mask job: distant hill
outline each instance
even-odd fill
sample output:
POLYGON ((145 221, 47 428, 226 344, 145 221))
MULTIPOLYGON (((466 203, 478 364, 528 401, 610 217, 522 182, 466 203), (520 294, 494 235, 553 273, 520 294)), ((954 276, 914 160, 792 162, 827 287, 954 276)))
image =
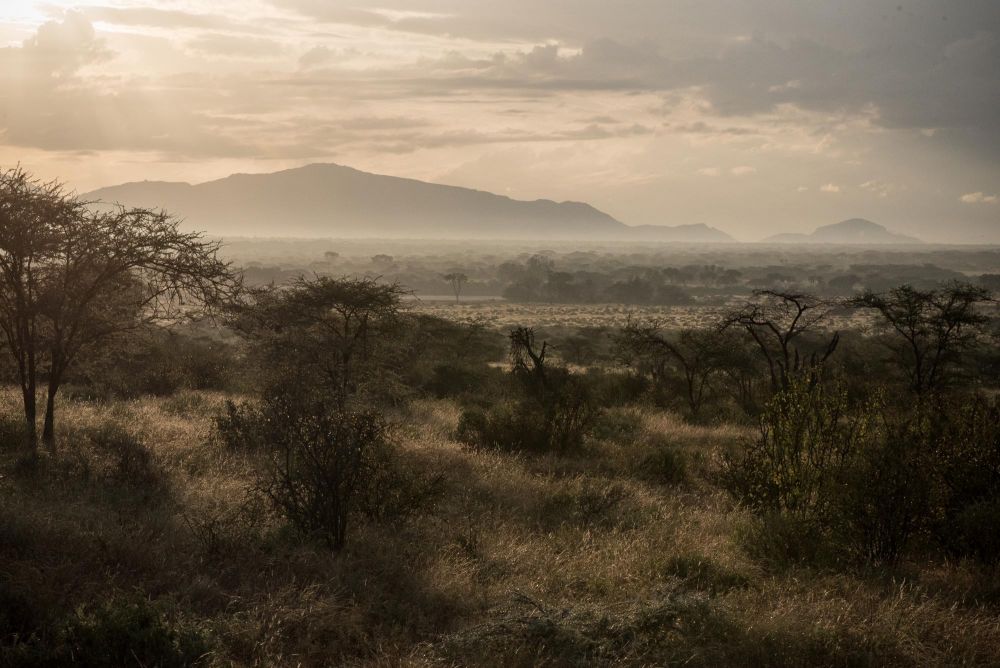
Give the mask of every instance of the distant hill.
POLYGON ((334 164, 316 164, 269 174, 239 174, 196 185, 173 182, 133 182, 92 191, 83 197, 109 203, 165 209, 185 220, 185 227, 223 236, 387 238, 481 238, 685 241, 733 241, 727 234, 704 225, 630 227, 587 204, 578 202, 521 201, 483 191, 373 174, 334 164))
POLYGON ((763 239, 764 243, 800 243, 859 245, 869 244, 923 244, 921 240, 914 237, 899 234, 892 232, 883 226, 865 219, 855 218, 817 228, 812 234, 792 233, 779 234, 763 239))

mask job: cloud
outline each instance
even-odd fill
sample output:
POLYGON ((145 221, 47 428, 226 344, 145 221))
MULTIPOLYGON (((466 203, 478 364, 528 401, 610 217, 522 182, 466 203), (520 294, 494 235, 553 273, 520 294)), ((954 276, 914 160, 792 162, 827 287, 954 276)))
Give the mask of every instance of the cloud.
POLYGON ((841 193, 841 189, 840 186, 833 183, 828 183, 820 186, 819 190, 824 193, 835 194, 841 193))
POLYGON ((4 64, 0 72, 0 79, 17 79, 26 84, 39 83, 38 78, 69 77, 84 66, 105 61, 112 55, 105 42, 97 37, 92 25, 83 15, 77 12, 67 12, 62 21, 49 21, 41 25, 33 36, 25 40, 21 47, 0 48, 0 63, 4 64))
POLYGON ((757 169, 751 166, 742 165, 744 166, 738 166, 731 168, 730 173, 735 176, 741 176, 750 175, 756 173, 757 169))
POLYGON ((882 198, 886 198, 895 187, 891 185, 877 180, 870 180, 859 184, 859 188, 882 198))
POLYGON ((281 44, 271 39, 259 37, 253 37, 223 33, 203 33, 185 43, 187 47, 201 53, 236 58, 266 59, 285 50, 281 44))
POLYGON ((962 203, 971 204, 995 204, 1000 200, 996 194, 985 194, 982 192, 974 192, 962 195, 959 199, 962 203))
POLYGON ((722 170, 717 167, 705 167, 697 170, 697 174, 704 176, 713 177, 717 177, 722 174, 722 170))
POLYGON ((127 7, 89 6, 79 8, 77 12, 89 20, 125 26, 139 26, 169 28, 231 29, 238 27, 245 30, 250 28, 221 15, 177 10, 159 9, 151 7, 127 7))
POLYGON ((995 112, 1000 96, 1000 79, 995 74, 995 63, 1000 61, 1000 3, 975 0, 959 5, 948 0, 922 0, 917 6, 904 8, 894 0, 842 0, 834 12, 818 4, 768 0, 745 4, 719 0, 681 5, 654 0, 634 0, 624 12, 594 0, 571 3, 519 0, 500 4, 477 0, 383 0, 379 10, 362 10, 350 0, 274 0, 275 4, 324 21, 457 38, 502 41, 546 41, 544 45, 481 70, 479 83, 565 90, 677 90, 697 86, 719 113, 730 116, 764 113, 789 104, 812 110, 866 115, 882 127, 915 129, 962 128, 973 130, 1000 144, 995 112))

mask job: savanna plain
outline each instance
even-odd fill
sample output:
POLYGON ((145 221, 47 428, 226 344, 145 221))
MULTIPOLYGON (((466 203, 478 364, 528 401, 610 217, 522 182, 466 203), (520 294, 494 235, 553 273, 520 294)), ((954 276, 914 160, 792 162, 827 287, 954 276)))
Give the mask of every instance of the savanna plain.
MULTIPOLYGON (((27 315, 3 303, 7 342, 0 416, 0 664, 15 666, 320 666, 607 666, 842 666, 997 665, 1000 660, 1000 352, 997 345, 995 250, 732 247, 459 248, 407 243, 215 241, 179 232, 171 219, 113 219, 92 220, 91 270, 106 247, 137 257, 113 282, 85 272, 68 282, 71 261, 50 276, 17 275, 51 297, 27 315), (40 437, 34 412, 36 390, 47 415, 40 437), (94 293, 59 293, 95 285, 94 293)), ((7 282, 24 266, 5 260, 7 282)))

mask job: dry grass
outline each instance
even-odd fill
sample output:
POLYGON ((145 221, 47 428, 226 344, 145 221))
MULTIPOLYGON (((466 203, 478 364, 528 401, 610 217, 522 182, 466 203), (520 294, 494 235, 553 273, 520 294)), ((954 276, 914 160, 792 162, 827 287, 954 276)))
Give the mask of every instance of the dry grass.
MULTIPOLYGON (((745 297, 733 297, 724 305, 699 305, 657 306, 614 304, 561 304, 508 302, 502 300, 480 301, 469 300, 458 303, 447 300, 423 300, 415 302, 411 307, 413 311, 462 323, 482 323, 491 328, 503 331, 522 326, 552 328, 606 327, 623 328, 630 318, 660 321, 666 329, 711 328, 726 314, 743 305, 745 297)), ((831 331, 857 330, 862 331, 871 327, 874 321, 872 315, 863 311, 853 311, 849 313, 830 314, 823 327, 831 331)))
MULTIPOLYGON (((342 555, 297 541, 251 492, 253 456, 227 452, 212 438, 211 419, 224 397, 190 392, 176 397, 105 405, 69 401, 64 407, 59 457, 44 457, 37 471, 25 471, 16 452, 3 451, 0 484, 0 579, 28 593, 41 614, 57 615, 121 592, 137 592, 170 608, 178 620, 201 631, 213 648, 208 665, 996 665, 1000 644, 1000 589, 996 578, 967 565, 907 565, 905 575, 824 573, 803 569, 768 574, 741 551, 733 537, 748 520, 711 481, 718 452, 741 438, 740 428, 691 426, 668 414, 633 410, 637 428, 625 439, 595 443, 580 458, 527 457, 468 450, 450 439, 460 413, 449 401, 419 401, 399 417, 398 437, 410 468, 441 474, 444 488, 434 502, 401 525, 357 524, 342 555), (117 460, 94 443, 93 433, 109 421, 132 433, 152 454, 150 479, 139 485, 115 475, 117 460), (685 463, 680 478, 650 475, 651 456, 667 449, 685 463)), ((17 403, 3 395, 0 404, 11 410, 17 403)))

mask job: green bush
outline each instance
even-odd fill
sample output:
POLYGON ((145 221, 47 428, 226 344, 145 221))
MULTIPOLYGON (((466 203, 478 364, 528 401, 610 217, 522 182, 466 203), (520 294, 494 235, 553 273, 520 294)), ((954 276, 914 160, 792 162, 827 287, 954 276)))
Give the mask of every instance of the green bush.
POLYGON ((727 454, 724 459, 723 479, 726 486, 740 502, 758 513, 778 513, 797 517, 807 522, 821 523, 830 517, 831 505, 840 494, 838 487, 843 482, 842 469, 872 439, 877 428, 875 413, 871 409, 850 415, 845 391, 837 386, 828 387, 807 377, 798 377, 786 391, 777 393, 768 404, 761 419, 757 437, 745 442, 742 454, 727 454))
POLYGON ((498 450, 547 452, 565 454, 581 450, 599 414, 586 382, 575 376, 566 369, 547 362, 547 342, 537 347, 533 330, 520 327, 510 333, 512 371, 508 377, 509 390, 514 398, 499 402, 486 409, 470 409, 461 417, 456 433, 457 439, 472 446, 498 450))
POLYGON ((33 636, 26 642, 15 644, 2 655, 10 666, 79 666, 117 668, 121 666, 154 666, 158 668, 183 668, 205 664, 210 656, 210 645, 203 635, 193 629, 170 620, 155 607, 142 599, 122 598, 79 609, 61 624, 41 635, 33 636))
POLYGON ((241 451, 254 450, 264 445, 261 441, 263 434, 262 416, 258 407, 248 402, 237 403, 227 398, 225 405, 224 413, 214 418, 215 433, 223 445, 230 451, 241 451))
POLYGON ((770 542, 788 542, 793 561, 803 555, 788 532, 799 532, 809 540, 825 542, 817 550, 841 560, 876 565, 894 565, 913 544, 935 545, 950 556, 971 557, 986 563, 1000 562, 1000 542, 995 535, 1000 516, 1000 402, 979 396, 930 397, 904 409, 887 410, 878 396, 852 408, 843 390, 801 380, 774 397, 763 414, 758 437, 745 444, 742 454, 726 456, 722 480, 735 498, 761 518, 759 537, 764 553, 772 552, 770 542))

